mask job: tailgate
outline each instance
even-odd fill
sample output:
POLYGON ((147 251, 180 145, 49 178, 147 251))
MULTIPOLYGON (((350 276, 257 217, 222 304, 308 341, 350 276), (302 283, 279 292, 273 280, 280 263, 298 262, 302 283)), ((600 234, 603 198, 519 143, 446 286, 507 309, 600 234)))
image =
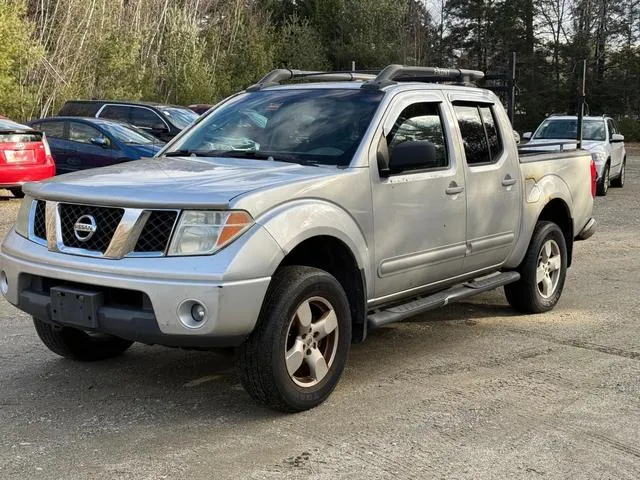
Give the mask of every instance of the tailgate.
POLYGON ((0 164, 9 166, 14 165, 45 164, 47 154, 42 140, 42 134, 38 132, 27 132, 23 133, 11 132, 0 132, 0 164))

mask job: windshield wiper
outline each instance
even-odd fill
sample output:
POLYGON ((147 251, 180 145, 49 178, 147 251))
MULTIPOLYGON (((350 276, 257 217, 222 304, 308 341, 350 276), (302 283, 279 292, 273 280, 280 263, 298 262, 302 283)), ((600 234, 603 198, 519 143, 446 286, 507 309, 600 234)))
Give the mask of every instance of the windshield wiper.
POLYGON ((206 157, 215 156, 219 156, 211 154, 216 152, 215 151, 195 150, 185 149, 181 149, 183 150, 178 150, 164 153, 163 156, 169 157, 192 156, 197 156, 195 157, 201 156, 206 157))

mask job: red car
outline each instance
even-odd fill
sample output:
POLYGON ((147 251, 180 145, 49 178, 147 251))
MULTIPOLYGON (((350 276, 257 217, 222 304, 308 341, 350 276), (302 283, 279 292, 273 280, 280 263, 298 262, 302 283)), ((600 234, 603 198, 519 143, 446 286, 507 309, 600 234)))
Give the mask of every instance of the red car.
POLYGON ((55 164, 48 144, 44 134, 29 127, 6 119, 0 119, 0 188, 5 188, 11 191, 14 196, 19 198, 23 196, 22 185, 26 182, 42 180, 55 175, 55 164))

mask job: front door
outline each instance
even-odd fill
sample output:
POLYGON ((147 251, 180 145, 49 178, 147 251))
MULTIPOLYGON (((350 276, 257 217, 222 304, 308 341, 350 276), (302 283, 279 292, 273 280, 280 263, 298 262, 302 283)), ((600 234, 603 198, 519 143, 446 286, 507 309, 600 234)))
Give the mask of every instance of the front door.
POLYGON ((611 164, 610 175, 612 179, 618 176, 620 172, 621 166, 624 156, 624 142, 612 142, 612 135, 620 133, 617 128, 617 127, 612 119, 607 119, 608 140, 611 146, 611 164))
POLYGON ((466 223, 467 241, 467 250, 464 266, 465 272, 469 273, 502 264, 507 258, 514 246, 522 208, 520 170, 517 152, 513 146, 513 141, 504 141, 508 135, 512 135, 510 126, 507 121, 501 125, 497 118, 507 119, 505 115, 499 116, 496 113, 501 106, 489 103, 479 103, 471 101, 455 101, 453 106, 463 144, 466 166, 465 172, 468 210, 466 223))
POLYGON ((452 154, 451 130, 452 126, 443 110, 441 98, 435 93, 407 94, 392 104, 389 116, 385 122, 379 143, 392 160, 394 148, 405 142, 431 142, 435 147, 436 154, 435 163, 414 166, 410 169, 393 173, 388 176, 380 175, 376 165, 372 164, 373 199, 375 232, 374 243, 376 275, 375 296, 378 301, 392 300, 396 293, 412 290, 459 275, 462 271, 465 246, 466 203, 463 167, 452 154))
POLYGON ((68 171, 73 171, 106 166, 115 163, 115 157, 114 152, 109 140, 105 135, 95 128, 87 124, 73 121, 69 122, 69 138, 66 162, 68 171), (108 142, 104 146, 92 143, 95 140, 100 140, 108 142))

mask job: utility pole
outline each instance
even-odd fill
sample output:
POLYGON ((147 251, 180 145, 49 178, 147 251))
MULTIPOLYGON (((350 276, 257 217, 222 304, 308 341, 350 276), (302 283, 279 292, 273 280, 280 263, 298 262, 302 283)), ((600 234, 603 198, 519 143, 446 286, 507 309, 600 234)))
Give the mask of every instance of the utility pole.
POLYGON ((580 98, 580 102, 578 115, 577 130, 577 147, 578 149, 582 148, 583 132, 583 128, 584 110, 586 98, 586 78, 587 60, 583 61, 582 77, 580 98))

